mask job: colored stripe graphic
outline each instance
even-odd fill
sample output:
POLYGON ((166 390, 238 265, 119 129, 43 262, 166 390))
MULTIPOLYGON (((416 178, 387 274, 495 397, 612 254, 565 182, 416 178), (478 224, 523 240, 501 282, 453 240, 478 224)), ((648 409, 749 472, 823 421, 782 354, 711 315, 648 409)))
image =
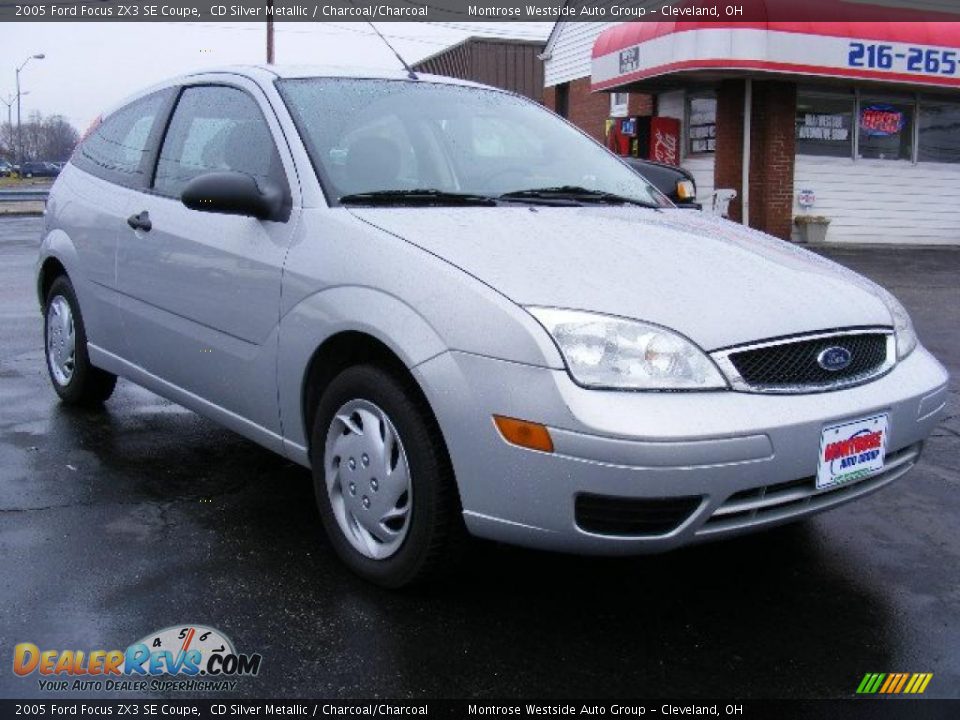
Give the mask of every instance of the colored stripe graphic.
POLYGON ((933 677, 933 673, 866 673, 857 688, 856 694, 922 694, 933 677))

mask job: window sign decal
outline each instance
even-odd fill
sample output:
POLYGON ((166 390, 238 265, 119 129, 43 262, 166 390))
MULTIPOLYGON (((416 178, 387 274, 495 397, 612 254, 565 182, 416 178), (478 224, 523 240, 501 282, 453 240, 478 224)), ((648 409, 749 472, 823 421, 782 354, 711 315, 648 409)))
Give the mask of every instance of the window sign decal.
POLYGON ((897 135, 903 130, 906 120, 904 113, 890 105, 882 104, 874 104, 862 108, 859 121, 861 129, 870 137, 889 137, 897 135))

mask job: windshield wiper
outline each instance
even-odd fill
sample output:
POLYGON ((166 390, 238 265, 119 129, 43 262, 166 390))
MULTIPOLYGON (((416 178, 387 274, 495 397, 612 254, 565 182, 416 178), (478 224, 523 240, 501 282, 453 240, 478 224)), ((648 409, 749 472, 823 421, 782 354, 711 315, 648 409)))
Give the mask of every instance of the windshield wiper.
POLYGON ((339 197, 339 201, 346 205, 420 205, 471 206, 496 206, 496 200, 490 196, 466 193, 449 192, 436 189, 425 189, 382 190, 350 194, 339 197))
POLYGON ((654 203, 627 197, 599 190, 593 190, 577 186, 559 186, 555 187, 537 188, 508 192, 500 195, 498 199, 507 201, 514 200, 536 199, 555 200, 570 200, 589 203, 591 202, 613 204, 629 204, 652 209, 662 209, 659 205, 654 203))

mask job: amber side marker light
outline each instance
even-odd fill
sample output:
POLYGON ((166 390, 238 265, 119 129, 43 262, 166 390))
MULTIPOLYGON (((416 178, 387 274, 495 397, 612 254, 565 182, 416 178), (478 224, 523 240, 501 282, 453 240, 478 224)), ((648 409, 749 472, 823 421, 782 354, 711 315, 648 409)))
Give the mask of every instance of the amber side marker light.
POLYGON ((496 426, 503 438, 509 443, 522 447, 543 452, 552 453, 554 448, 548 429, 543 425, 522 420, 501 416, 495 414, 493 418, 496 426))
POLYGON ((683 180, 677 182, 677 194, 680 199, 685 200, 689 200, 694 199, 696 194, 693 183, 688 180, 683 180))

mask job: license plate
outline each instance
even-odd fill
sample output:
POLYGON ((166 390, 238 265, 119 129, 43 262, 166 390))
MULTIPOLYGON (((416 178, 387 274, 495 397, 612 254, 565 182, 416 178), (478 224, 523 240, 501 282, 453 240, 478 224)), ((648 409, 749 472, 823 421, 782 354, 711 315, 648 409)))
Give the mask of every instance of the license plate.
POLYGON ((888 416, 883 414, 872 417, 825 428, 822 433, 816 484, 817 490, 833 486, 858 481, 883 470, 888 431, 888 416))

